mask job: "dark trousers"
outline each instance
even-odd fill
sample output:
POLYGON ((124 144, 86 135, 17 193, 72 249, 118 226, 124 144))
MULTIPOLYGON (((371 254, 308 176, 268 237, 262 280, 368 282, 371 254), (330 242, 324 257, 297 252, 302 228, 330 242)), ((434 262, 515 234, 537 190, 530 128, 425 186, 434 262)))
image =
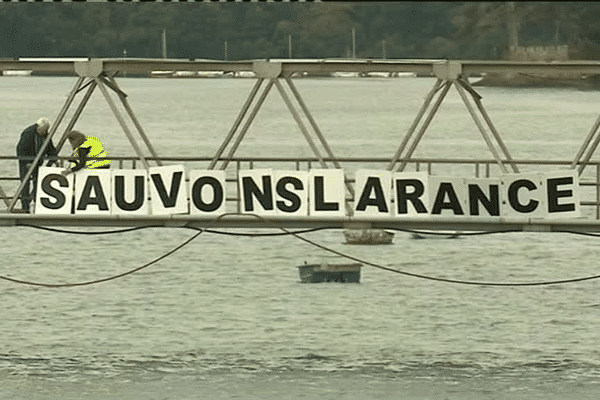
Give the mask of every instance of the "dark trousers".
MULTIPOLYGON (((21 193, 21 199, 22 209, 27 212, 29 212, 29 208, 31 201, 35 198, 37 185, 37 167, 27 181, 21 193), (33 184, 33 188, 31 188, 31 183, 33 184)), ((28 161, 19 160, 19 175, 22 182, 32 162, 28 161)))

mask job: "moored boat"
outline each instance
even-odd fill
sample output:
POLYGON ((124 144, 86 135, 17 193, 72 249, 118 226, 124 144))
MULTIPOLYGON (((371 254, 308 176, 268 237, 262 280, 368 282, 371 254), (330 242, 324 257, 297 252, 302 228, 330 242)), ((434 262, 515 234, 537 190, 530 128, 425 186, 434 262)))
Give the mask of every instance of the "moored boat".
POLYGON ((344 231, 344 234, 347 244, 373 245, 386 244, 392 244, 394 233, 392 232, 381 229, 349 229, 344 231))
POLYGON ((328 282, 351 283, 359 283, 362 264, 358 263, 334 264, 325 263, 319 264, 306 264, 298 266, 301 283, 317 283, 328 282))

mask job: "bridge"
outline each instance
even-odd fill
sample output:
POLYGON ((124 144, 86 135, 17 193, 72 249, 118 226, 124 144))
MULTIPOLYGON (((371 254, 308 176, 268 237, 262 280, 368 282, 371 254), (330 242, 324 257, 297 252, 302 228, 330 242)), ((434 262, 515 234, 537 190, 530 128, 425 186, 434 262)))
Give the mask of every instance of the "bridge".
MULTIPOLYGON (((0 194, 5 208, 0 210, 0 226, 86 226, 142 227, 147 226, 204 228, 208 226, 226 228, 278 228, 409 229, 455 231, 527 231, 591 233, 600 231, 600 163, 591 160, 600 142, 600 118, 590 122, 591 127, 573 160, 521 160, 513 158, 508 148, 485 108, 481 96, 468 80, 474 74, 575 74, 583 76, 600 74, 600 61, 535 62, 420 60, 353 60, 339 59, 309 60, 290 59, 235 61, 125 58, 82 59, 36 59, 0 60, 0 70, 24 70, 37 72, 72 75, 75 81, 52 125, 43 147, 55 138, 59 152, 65 142, 67 133, 73 129, 93 93, 99 91, 108 104, 131 145, 134 154, 130 157, 114 157, 112 163, 120 168, 144 169, 176 163, 203 162, 208 170, 228 171, 228 183, 237 189, 227 198, 229 213, 218 217, 186 214, 164 215, 44 215, 19 213, 15 207, 24 185, 17 176, 0 178, 0 194), (415 171, 432 171, 432 166, 454 164, 469 165, 475 178, 519 174, 524 166, 556 166, 557 170, 576 171, 583 196, 580 203, 587 211, 585 218, 550 219, 523 217, 470 217, 466 216, 436 217, 371 218, 353 215, 355 180, 348 176, 345 181, 347 215, 342 216, 259 216, 240 213, 241 196, 236 184, 239 170, 270 162, 285 162, 297 170, 319 169, 340 169, 343 164, 367 162, 380 165, 382 170, 394 172, 415 171), (378 73, 413 73, 437 78, 391 158, 360 157, 344 158, 337 157, 294 82, 296 76, 304 74, 330 74, 335 72, 378 73), (118 83, 118 77, 128 74, 150 75, 154 71, 219 71, 225 73, 253 72, 256 80, 229 131, 223 133, 223 142, 215 154, 194 158, 160 157, 118 83), (456 90, 490 152, 491 158, 467 159, 433 159, 413 157, 430 124, 450 90, 456 90), (298 158, 265 157, 261 158, 240 158, 235 154, 266 98, 274 87, 313 152, 313 156, 298 158), (74 109, 70 119, 66 118, 68 111, 74 109), (128 128, 129 121, 136 129, 128 128)), ((0 160, 14 161, 17 157, 3 155, 0 160)), ((36 165, 42 153, 34 158, 32 165, 36 165)), ((69 157, 57 157, 63 163, 69 157)), ((28 178, 35 170, 30 167, 28 178)))

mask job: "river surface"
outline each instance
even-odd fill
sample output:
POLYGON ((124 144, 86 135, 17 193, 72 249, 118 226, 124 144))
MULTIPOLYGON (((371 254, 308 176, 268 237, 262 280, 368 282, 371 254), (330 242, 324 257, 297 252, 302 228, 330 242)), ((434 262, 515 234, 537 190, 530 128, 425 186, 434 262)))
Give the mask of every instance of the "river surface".
MULTIPOLYGON (((53 290, 0 281, 0 399, 596 399, 600 390, 600 300, 596 294, 600 282, 593 280, 570 284, 533 287, 470 286, 429 281, 364 266, 360 284, 301 284, 296 266, 306 262, 338 262, 341 258, 290 236, 247 237, 205 232, 174 254, 137 273, 97 285, 53 290)), ((397 231, 393 246, 347 246, 340 230, 325 230, 302 235, 324 246, 386 267, 429 276, 486 282, 534 282, 597 275, 600 238, 556 233, 507 233, 447 239, 413 240, 409 234, 397 231)), ((119 274, 145 264, 178 246, 197 232, 179 228, 142 230, 94 236, 52 232, 24 227, 0 228, 0 275, 37 282, 56 283, 80 282, 119 274)), ((391 158, 433 82, 432 78, 398 79, 299 79, 295 82, 336 155, 391 158)), ((176 80, 117 78, 160 156, 212 156, 225 137, 254 81, 242 79, 176 80)), ((513 89, 479 88, 488 111, 516 159, 572 159, 599 113, 600 93, 563 89, 513 89)), ((0 78, 0 146, 12 156, 20 131, 42 115, 54 120, 76 79, 70 78, 0 78)), ((492 158, 458 95, 453 90, 414 155, 423 157, 492 158)), ((236 154, 242 156, 311 156, 311 150, 274 90, 236 154)), ((104 141, 110 155, 132 155, 131 147, 100 93, 95 94, 76 128, 104 141)), ((1 161, 3 175, 16 175, 16 162, 1 161)))

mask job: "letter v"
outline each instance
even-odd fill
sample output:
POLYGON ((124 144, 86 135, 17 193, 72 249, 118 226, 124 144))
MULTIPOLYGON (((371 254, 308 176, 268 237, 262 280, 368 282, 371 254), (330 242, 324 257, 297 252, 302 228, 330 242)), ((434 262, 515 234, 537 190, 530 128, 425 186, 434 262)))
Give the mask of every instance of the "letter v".
POLYGON ((151 178, 157 190, 162 202, 165 207, 175 207, 177 197, 179 190, 182 177, 183 173, 182 171, 178 171, 173 174, 170 191, 169 195, 167 195, 165 186, 163 182, 160 174, 151 174, 151 178))

